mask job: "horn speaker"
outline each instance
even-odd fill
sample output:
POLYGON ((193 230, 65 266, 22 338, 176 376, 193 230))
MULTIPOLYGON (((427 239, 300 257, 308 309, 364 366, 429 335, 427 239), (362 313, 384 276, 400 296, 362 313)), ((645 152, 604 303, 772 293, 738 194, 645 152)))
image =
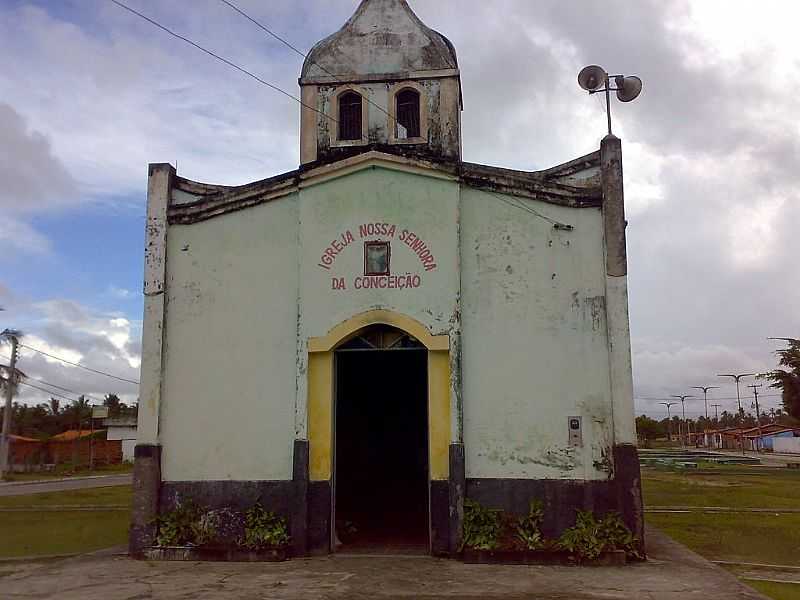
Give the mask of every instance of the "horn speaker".
POLYGON ((585 67, 581 70, 578 76, 578 82, 580 87, 588 91, 593 91, 605 86, 607 75, 605 71, 602 67, 595 65, 585 67))
POLYGON ((617 76, 615 79, 616 89, 617 87, 616 95, 621 102, 629 102, 638 97, 642 90, 642 82, 640 78, 635 76, 617 76))

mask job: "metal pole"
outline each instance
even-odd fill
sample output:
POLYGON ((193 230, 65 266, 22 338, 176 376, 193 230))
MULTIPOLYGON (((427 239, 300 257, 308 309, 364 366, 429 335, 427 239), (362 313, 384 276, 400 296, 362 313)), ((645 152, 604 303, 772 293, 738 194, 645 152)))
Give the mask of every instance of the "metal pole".
MULTIPOLYGON (((683 420, 685 424, 685 404, 684 406, 685 399, 690 398, 694 398, 694 396, 690 395, 672 395, 671 397, 677 398, 681 401, 683 412, 682 410, 683 420)), ((682 445, 686 445, 684 443, 683 437, 681 440, 682 445)))
POLYGON ((671 441, 671 424, 670 407, 675 404, 677 403, 673 402, 660 402, 660 404, 665 405, 667 409, 668 415, 668 441, 671 441))
POLYGON ((760 452, 761 448, 762 436, 762 432, 760 422, 760 411, 758 401, 758 388, 764 384, 755 384, 748 386, 752 388, 754 393, 756 413, 756 424, 757 428, 758 440, 756 444, 756 451, 760 452))
POLYGON ((90 423, 90 451, 89 466, 89 470, 92 471, 94 466, 94 439, 93 435, 94 431, 94 427, 93 408, 90 406, 90 423))
POLYGON ((12 416, 12 400, 16 383, 16 368, 18 339, 14 334, 8 335, 11 345, 11 352, 8 379, 5 389, 6 393, 4 415, 2 431, 2 440, 0 440, 0 477, 4 477, 9 470, 10 440, 10 432, 12 416))
MULTIPOLYGON (((685 430, 687 427, 685 415, 685 400, 681 397, 682 413, 682 418, 681 431, 685 430)), ((684 436, 682 434, 681 441, 682 446, 686 446, 686 441, 684 436)))
POLYGON ((743 414, 741 403, 739 387, 739 383, 740 379, 744 377, 749 376, 755 375, 755 373, 745 373, 741 374, 718 374, 719 377, 729 377, 734 378, 736 383, 737 395, 737 400, 740 418, 743 414))
MULTIPOLYGON (((719 427, 719 423, 718 408, 722 406, 721 404, 712 404, 713 409, 714 407, 715 415, 715 427, 719 427)), ((716 441, 716 432, 715 434, 714 432, 712 446, 716 441)), ((721 440, 721 434, 720 437, 720 446, 722 445, 721 440)))
POLYGON ((610 104, 610 87, 609 78, 606 73, 605 84, 605 90, 606 104, 607 114, 608 136, 612 135, 611 117, 610 104))

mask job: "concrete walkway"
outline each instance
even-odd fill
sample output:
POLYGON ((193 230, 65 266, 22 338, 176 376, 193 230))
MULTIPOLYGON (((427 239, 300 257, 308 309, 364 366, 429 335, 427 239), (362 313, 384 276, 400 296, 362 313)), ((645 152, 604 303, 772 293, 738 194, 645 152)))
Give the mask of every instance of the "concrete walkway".
POLYGON ((105 475, 82 477, 76 477, 48 480, 26 481, 0 483, 0 496, 11 496, 82 489, 111 486, 132 485, 132 474, 128 473, 123 474, 105 475))
POLYGON ((547 599, 573 600, 602 599, 685 600, 689 598, 724 598, 728 600, 765 600, 763 596, 745 586, 730 574, 655 531, 650 531, 648 537, 649 562, 624 567, 600 568, 466 565, 456 561, 425 557, 347 556, 295 560, 277 564, 141 562, 108 553, 100 553, 51 562, 3 564, 0 568, 0 587, 4 599, 56 598, 60 600, 208 599, 237 598, 283 600, 320 600, 324 599, 381 600, 395 598, 422 600, 516 600, 547 599))

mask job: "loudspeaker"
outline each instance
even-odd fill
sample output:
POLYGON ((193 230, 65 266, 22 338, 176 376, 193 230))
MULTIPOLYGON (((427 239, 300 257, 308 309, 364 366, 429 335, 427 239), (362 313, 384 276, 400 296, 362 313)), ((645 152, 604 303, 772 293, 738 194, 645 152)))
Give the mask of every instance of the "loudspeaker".
POLYGON ((596 65, 592 65, 583 68, 578 75, 578 83, 581 88, 588 91, 593 91, 605 86, 607 79, 607 75, 605 71, 602 67, 596 65))
POLYGON ((615 76, 615 82, 617 89, 616 94, 618 99, 622 102, 629 102, 635 99, 641 93, 643 84, 640 78, 635 76, 615 76))

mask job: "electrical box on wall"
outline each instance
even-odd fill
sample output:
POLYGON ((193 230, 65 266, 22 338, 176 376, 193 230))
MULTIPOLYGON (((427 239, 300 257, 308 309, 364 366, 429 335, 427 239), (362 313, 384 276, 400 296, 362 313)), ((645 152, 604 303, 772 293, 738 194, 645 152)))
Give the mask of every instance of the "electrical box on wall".
POLYGON ((568 417, 568 442, 570 447, 578 447, 582 446, 582 418, 579 416, 568 417))

